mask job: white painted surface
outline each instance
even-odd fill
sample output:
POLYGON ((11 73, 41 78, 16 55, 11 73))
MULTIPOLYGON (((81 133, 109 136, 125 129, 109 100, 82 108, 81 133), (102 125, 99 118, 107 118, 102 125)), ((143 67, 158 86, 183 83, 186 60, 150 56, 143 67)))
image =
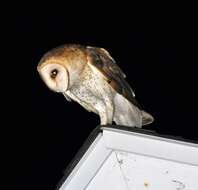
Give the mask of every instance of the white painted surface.
POLYGON ((155 190, 181 190, 185 189, 190 190, 198 190, 198 185, 197 180, 198 174, 198 170, 196 166, 188 165, 154 158, 137 155, 131 153, 116 151, 114 151, 105 163, 101 169, 88 186, 85 190, 107 190, 111 189, 116 190, 142 190, 146 189, 155 190))
POLYGON ((120 166, 118 162, 117 161, 116 154, 114 153, 112 153, 104 164, 100 170, 90 183, 86 189, 87 190, 101 190, 106 189, 111 190, 109 189, 116 190, 125 190, 125 185, 126 187, 125 181, 121 172, 120 171, 120 166))
POLYGON ((70 175, 60 189, 63 190, 108 190, 112 189, 117 190, 165 190, 198 190, 198 148, 197 144, 188 143, 147 135, 132 132, 128 132, 114 129, 104 128, 97 138, 70 175))
POLYGON ((86 185, 87 187, 89 181, 93 178, 105 160, 111 152, 111 150, 105 148, 104 143, 102 136, 102 134, 99 134, 98 136, 87 151, 80 161, 69 176, 68 177, 61 187, 60 190, 78 190, 86 188, 86 185))
POLYGON ((190 190, 198 190, 198 181, 197 183, 198 175, 198 169, 196 166, 178 163, 161 159, 143 156, 125 152, 120 152, 116 152, 120 165, 122 174, 125 179, 128 188, 125 189, 129 190, 137 189, 166 190, 181 190, 185 189, 190 190))
POLYGON ((128 152, 132 152, 138 154, 150 156, 183 163, 192 164, 198 166, 198 145, 181 141, 180 141, 169 139, 148 135, 138 133, 121 131, 110 129, 105 129, 103 132, 103 137, 105 142, 105 146, 108 148, 118 150, 123 150, 128 152))

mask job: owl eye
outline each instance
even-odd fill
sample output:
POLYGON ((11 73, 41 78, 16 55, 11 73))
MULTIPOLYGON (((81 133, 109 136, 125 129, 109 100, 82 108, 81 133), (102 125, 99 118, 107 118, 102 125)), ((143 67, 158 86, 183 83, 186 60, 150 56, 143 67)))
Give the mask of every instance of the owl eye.
POLYGON ((50 74, 50 77, 53 79, 55 79, 58 73, 58 70, 57 69, 53 69, 50 74))

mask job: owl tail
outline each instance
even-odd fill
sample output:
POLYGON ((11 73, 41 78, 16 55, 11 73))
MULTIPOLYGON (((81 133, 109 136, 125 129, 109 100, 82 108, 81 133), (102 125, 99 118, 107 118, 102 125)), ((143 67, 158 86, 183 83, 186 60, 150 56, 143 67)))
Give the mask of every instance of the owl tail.
POLYGON ((152 123, 154 119, 153 118, 150 114, 142 110, 141 110, 130 102, 125 98, 119 94, 116 94, 114 100, 115 109, 113 121, 118 125, 122 125, 141 128, 143 126, 141 125, 146 125, 152 123))

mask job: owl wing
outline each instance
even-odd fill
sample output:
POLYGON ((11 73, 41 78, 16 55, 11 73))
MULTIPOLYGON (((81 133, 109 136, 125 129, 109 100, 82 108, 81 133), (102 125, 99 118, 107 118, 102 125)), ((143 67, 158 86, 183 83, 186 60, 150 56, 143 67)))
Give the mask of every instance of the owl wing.
POLYGON ((99 71, 103 74, 104 78, 111 86, 116 92, 122 95, 131 102, 139 108, 142 109, 135 98, 135 95, 129 84, 125 81, 126 76, 116 63, 115 61, 106 50, 102 48, 92 47, 87 47, 86 51, 87 53, 88 59, 88 63, 95 67, 99 71))

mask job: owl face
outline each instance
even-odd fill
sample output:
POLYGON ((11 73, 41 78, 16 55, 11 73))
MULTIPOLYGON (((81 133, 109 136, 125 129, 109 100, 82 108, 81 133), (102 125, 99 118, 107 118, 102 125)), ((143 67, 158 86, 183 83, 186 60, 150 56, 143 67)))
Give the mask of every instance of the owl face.
POLYGON ((65 92, 67 90, 69 81, 68 73, 65 67, 59 64, 53 63, 49 63, 51 64, 47 64, 42 67, 38 67, 37 69, 41 77, 47 86, 52 90, 56 92, 65 92))

